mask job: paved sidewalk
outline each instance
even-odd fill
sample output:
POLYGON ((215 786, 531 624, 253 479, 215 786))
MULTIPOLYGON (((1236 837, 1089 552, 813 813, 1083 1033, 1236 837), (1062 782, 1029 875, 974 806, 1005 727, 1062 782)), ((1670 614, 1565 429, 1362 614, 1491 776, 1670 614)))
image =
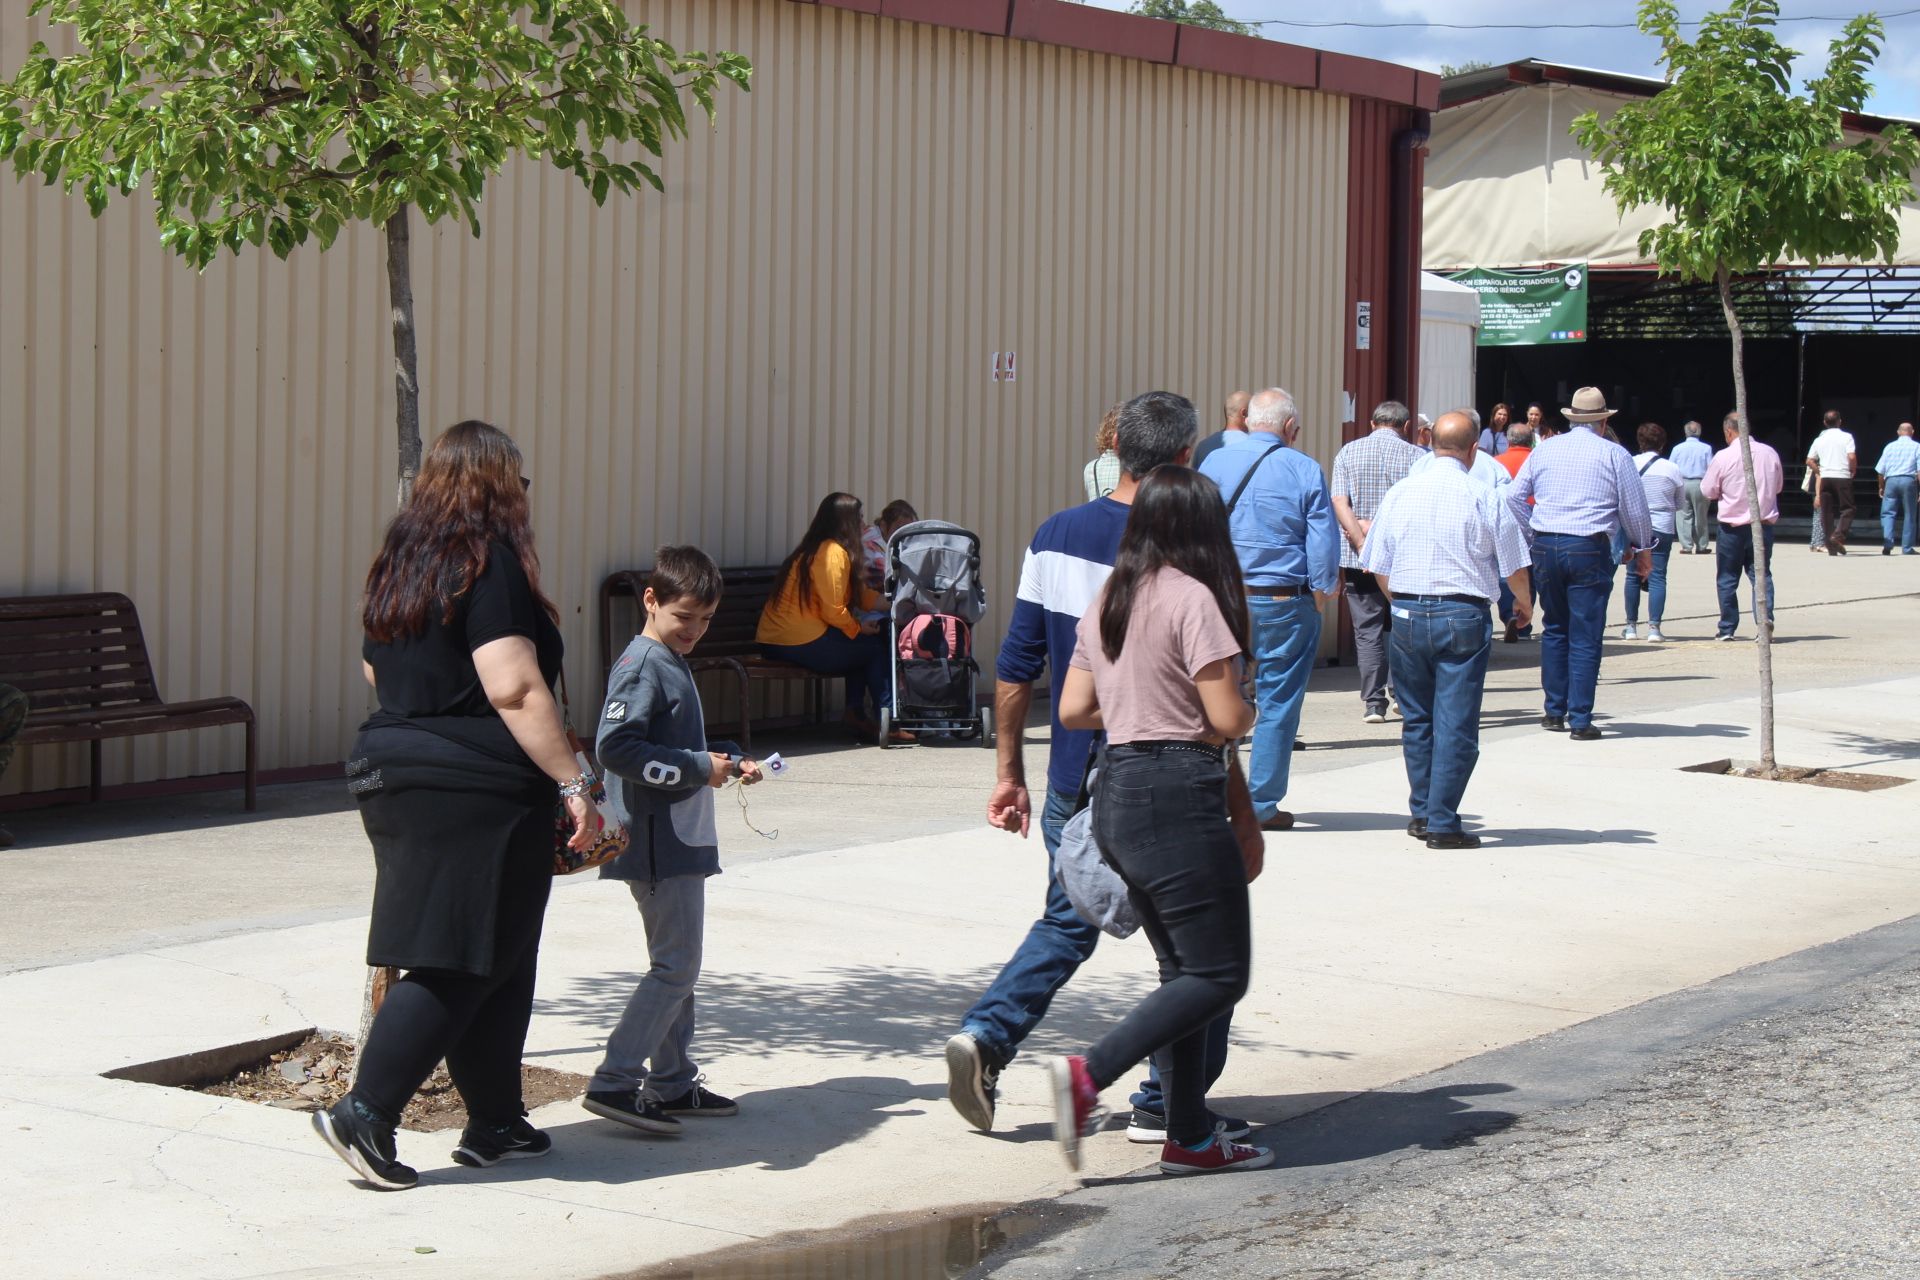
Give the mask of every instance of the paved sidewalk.
MULTIPOLYGON (((597 1276, 769 1235, 892 1212, 1048 1197, 1074 1185, 1050 1142, 1039 1054, 1084 1044, 1148 989, 1152 957, 1141 940, 1103 947, 1006 1078, 999 1135, 971 1134, 944 1103, 939 1043, 1024 930, 1041 893, 1039 844, 976 828, 747 863, 715 882, 698 1047, 716 1088, 742 1097, 743 1113, 670 1143, 633 1138, 565 1103, 535 1114, 558 1146, 552 1159, 469 1172, 448 1162, 451 1135, 402 1135, 402 1154, 424 1173, 419 1190, 389 1196, 356 1189, 297 1114, 100 1077, 116 1067, 309 1026, 350 1030, 358 1008, 363 915, 268 929, 0 976, 0 1131, 7 1135, 0 1250, 23 1276, 597 1276)), ((1467 804, 1489 839, 1476 853, 1433 854, 1403 836, 1404 773, 1391 755, 1316 774, 1296 832, 1271 840, 1267 875, 1255 886, 1256 968, 1220 1106, 1265 1123, 1920 911, 1920 864, 1910 836, 1919 787, 1861 794, 1680 773, 1681 766, 1750 751, 1751 703, 1737 699, 1632 716, 1630 734, 1588 745, 1533 731, 1490 740, 1467 804)), ((567 882, 550 911, 530 1060, 586 1073, 645 959, 637 917, 617 887, 567 882)), ((1920 679, 1791 692, 1781 698, 1781 759, 1920 777, 1912 739, 1920 679)), ((1149 1154, 1112 1133, 1089 1144, 1090 1177, 1136 1170, 1149 1154)), ((830 810, 780 820, 834 824, 830 810)), ((730 848, 755 839, 730 828, 730 848)))

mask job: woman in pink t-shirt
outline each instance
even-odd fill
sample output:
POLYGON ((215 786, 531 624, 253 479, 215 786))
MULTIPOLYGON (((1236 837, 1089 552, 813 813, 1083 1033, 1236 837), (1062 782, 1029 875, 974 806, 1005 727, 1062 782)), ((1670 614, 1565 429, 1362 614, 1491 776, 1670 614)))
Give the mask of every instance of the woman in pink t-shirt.
POLYGON ((1123 880, 1159 960, 1162 984, 1084 1055, 1054 1059, 1050 1065, 1056 1101, 1055 1137, 1076 1169, 1080 1142, 1098 1122, 1097 1094, 1146 1057, 1159 1051, 1168 1129, 1159 1164, 1167 1173, 1184 1174, 1261 1167, 1272 1161, 1272 1151, 1235 1143, 1213 1122, 1204 1097, 1205 1032, 1208 1025, 1235 1005, 1247 988, 1251 955, 1247 868, 1228 816, 1228 744, 1251 729, 1254 713, 1240 690, 1249 626, 1244 584, 1218 487, 1189 468, 1168 466, 1153 471, 1137 492, 1112 574, 1078 628, 1078 644, 1061 693, 1060 723, 1067 728, 1104 730, 1107 738, 1094 800, 1094 836, 1104 859, 1123 880))

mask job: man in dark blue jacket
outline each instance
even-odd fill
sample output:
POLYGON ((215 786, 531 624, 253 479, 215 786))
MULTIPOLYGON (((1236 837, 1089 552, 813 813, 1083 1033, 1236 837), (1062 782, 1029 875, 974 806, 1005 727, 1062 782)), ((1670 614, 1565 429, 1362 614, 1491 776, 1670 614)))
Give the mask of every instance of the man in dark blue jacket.
MULTIPOLYGON (((1162 464, 1187 465, 1197 433, 1197 418, 1190 401, 1170 393, 1152 391, 1123 410, 1117 443, 1123 478, 1113 494, 1055 514, 1041 525, 1026 553, 1014 609, 997 664, 996 706, 998 777, 986 809, 989 825, 1027 837, 1033 817, 1023 754, 1023 735, 1035 681, 1050 669, 1052 694, 1051 749, 1041 827, 1049 861, 1045 910, 946 1046, 950 1100, 961 1116, 983 1132, 993 1128, 998 1077, 1061 989, 1093 951, 1101 932, 1076 914, 1054 874, 1053 860, 1063 827, 1075 808, 1096 735, 1062 728, 1057 716, 1059 690, 1075 647, 1075 628, 1110 574, 1140 479, 1162 464)), ((1165 1142, 1164 1104, 1156 1069, 1134 1094, 1130 1141, 1165 1142)), ((1216 1022, 1209 1032, 1207 1082, 1210 1086, 1224 1068, 1231 1015, 1216 1022)), ((1228 1124, 1228 1138, 1244 1137, 1251 1129, 1241 1120, 1216 1116, 1228 1124)))

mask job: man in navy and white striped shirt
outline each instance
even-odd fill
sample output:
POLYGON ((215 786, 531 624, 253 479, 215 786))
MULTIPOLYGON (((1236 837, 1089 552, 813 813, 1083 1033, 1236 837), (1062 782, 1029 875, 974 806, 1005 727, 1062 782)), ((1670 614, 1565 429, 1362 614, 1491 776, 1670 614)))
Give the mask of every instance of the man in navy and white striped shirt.
MULTIPOLYGON (((1096 733, 1064 729, 1058 720, 1059 692, 1076 645, 1075 629, 1110 575, 1139 481, 1159 465, 1188 463, 1199 425, 1190 401, 1169 392, 1149 392, 1122 407, 1116 447, 1123 475, 1112 495, 1057 513, 1042 524, 1027 550, 1014 608, 997 663, 996 709, 998 777, 986 809, 989 825, 1026 837, 1032 818, 1023 751, 1023 732, 1036 680, 1050 672, 1052 693, 1051 750, 1041 828, 1049 863, 1044 911, 946 1046, 950 1100, 960 1114, 982 1132, 992 1130, 998 1076, 1045 1013, 1052 999, 1091 954, 1102 933, 1077 915, 1054 874, 1053 861, 1064 826, 1075 810, 1096 733)), ((1165 1142, 1164 1101, 1157 1071, 1152 1071, 1132 1098, 1134 1110, 1127 1137, 1135 1142, 1165 1142)), ((1206 1067, 1208 1088, 1225 1067, 1231 1013, 1209 1028, 1206 1067)), ((1242 1120, 1219 1116, 1230 1138, 1246 1137, 1251 1128, 1242 1120)))
POLYGON ((1562 414, 1573 428, 1538 445, 1506 491, 1510 512, 1530 532, 1534 581, 1546 619, 1541 644, 1541 675, 1544 698, 1542 727, 1585 741, 1602 736, 1592 722, 1606 613, 1615 573, 1610 535, 1619 527, 1635 560, 1632 570, 1644 581, 1650 573, 1653 529, 1643 486, 1628 451, 1598 433, 1612 413, 1598 388, 1582 387, 1562 414))
POLYGON ((1443 415, 1435 425, 1433 464, 1394 486, 1383 498, 1361 551, 1361 567, 1375 575, 1390 607, 1389 659, 1403 714, 1402 746, 1410 788, 1408 834, 1435 849, 1477 848, 1480 840, 1462 831, 1459 808, 1479 753, 1479 720, 1492 638, 1490 609, 1504 578, 1513 590, 1512 615, 1524 626, 1529 619, 1528 554, 1524 534, 1496 489, 1471 480, 1468 469, 1477 455, 1475 423, 1457 410, 1443 415))

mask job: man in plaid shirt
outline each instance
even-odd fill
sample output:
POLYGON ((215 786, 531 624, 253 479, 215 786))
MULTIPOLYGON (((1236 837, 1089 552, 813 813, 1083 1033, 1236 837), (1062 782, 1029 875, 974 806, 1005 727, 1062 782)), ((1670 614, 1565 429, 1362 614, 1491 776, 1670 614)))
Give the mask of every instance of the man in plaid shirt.
POLYGON ((1381 403, 1372 413, 1370 435, 1344 445, 1335 458, 1330 491, 1332 509, 1343 533, 1340 561, 1341 575, 1345 581, 1359 669, 1364 721, 1373 725, 1386 722, 1388 686, 1387 632, 1389 627, 1387 602, 1374 575, 1361 568, 1360 552, 1386 491, 1405 478, 1424 453, 1403 437, 1410 412, 1404 404, 1390 400, 1381 403))

